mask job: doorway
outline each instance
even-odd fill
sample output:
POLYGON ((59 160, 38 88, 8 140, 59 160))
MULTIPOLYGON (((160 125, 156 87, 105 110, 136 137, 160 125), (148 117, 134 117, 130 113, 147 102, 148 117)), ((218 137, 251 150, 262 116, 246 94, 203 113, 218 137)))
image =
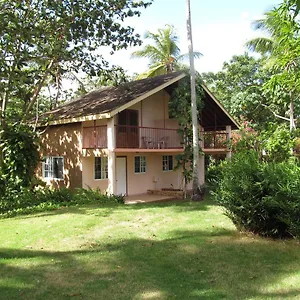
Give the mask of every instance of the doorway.
POLYGON ((117 195, 127 195, 127 158, 125 157, 116 157, 116 189, 117 195))

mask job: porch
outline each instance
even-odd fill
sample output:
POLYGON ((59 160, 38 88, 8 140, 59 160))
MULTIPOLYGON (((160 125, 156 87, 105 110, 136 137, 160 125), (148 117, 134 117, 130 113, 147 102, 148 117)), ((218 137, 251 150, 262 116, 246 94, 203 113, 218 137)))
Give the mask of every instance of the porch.
MULTIPOLYGON (((146 152, 151 152, 155 149, 155 152, 160 152, 165 150, 176 151, 183 149, 183 141, 177 129, 169 128, 160 128, 124 125, 115 125, 115 149, 119 152, 126 151, 136 151, 136 149, 144 150, 146 152)), ((108 140, 107 125, 103 126, 83 127, 83 136, 82 145, 83 149, 107 149, 108 140)), ((230 133, 225 131, 218 131, 209 130, 205 131, 201 131, 200 135, 202 139, 201 145, 205 153, 206 151, 212 150, 224 152, 228 151, 228 144, 230 133)))
POLYGON ((154 202, 167 201, 176 200, 176 198, 171 196, 167 196, 150 194, 140 194, 138 195, 126 196, 125 199, 125 204, 129 204, 146 203, 154 202))

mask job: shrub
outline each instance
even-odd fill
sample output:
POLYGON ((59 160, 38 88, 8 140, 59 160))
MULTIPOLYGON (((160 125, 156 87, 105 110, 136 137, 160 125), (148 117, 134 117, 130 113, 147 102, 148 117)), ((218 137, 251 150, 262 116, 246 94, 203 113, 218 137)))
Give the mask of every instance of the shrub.
POLYGON ((115 195, 102 194, 100 190, 96 190, 88 189, 89 190, 81 189, 72 190, 65 188, 57 189, 43 188, 32 190, 25 188, 21 188, 20 192, 13 189, 0 198, 0 217, 6 217, 21 214, 26 214, 34 212, 38 212, 56 209, 67 206, 73 205, 95 203, 124 203, 124 197, 115 195))
POLYGON ((233 157, 231 162, 224 166, 218 188, 214 193, 215 199, 224 207, 227 214, 239 229, 250 231, 263 236, 278 237, 300 237, 300 198, 299 194, 300 186, 300 167, 293 161, 283 163, 265 162, 259 161, 257 153, 253 151, 248 151, 237 154, 233 157))
POLYGON ((37 165, 39 161, 38 142, 37 136, 28 125, 21 124, 15 123, 17 124, 9 125, 1 134, 0 146, 3 153, 3 158, 0 175, 1 175, 0 182, 0 194, 5 194, 7 189, 11 189, 18 190, 22 187, 29 187, 32 183, 37 165))
POLYGON ((211 191, 215 190, 218 186, 219 182, 221 178, 222 170, 224 166, 227 162, 227 160, 222 160, 220 159, 218 160, 212 157, 208 157, 207 162, 207 164, 205 174, 205 181, 207 186, 211 191))

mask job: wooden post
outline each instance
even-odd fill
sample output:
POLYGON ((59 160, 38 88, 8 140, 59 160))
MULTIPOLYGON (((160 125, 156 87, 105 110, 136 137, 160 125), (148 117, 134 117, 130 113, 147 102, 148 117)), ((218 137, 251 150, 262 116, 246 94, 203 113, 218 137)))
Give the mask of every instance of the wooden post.
MULTIPOLYGON (((231 130, 231 126, 226 126, 226 140, 228 144, 231 140, 232 135, 230 134, 232 133, 231 130)), ((230 159, 232 155, 232 153, 231 149, 228 149, 226 153, 226 159, 230 159)))

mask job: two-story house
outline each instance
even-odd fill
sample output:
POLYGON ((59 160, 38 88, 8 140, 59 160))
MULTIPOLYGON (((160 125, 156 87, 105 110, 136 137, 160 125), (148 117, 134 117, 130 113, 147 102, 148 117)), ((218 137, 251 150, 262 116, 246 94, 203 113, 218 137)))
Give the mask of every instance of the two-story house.
MULTIPOLYGON (((183 178, 180 170, 173 171, 176 155, 183 152, 183 145, 178 131, 178 122, 169 116, 168 109, 168 104, 172 90, 178 86, 178 82, 186 75, 180 72, 174 73, 131 82, 115 87, 107 87, 90 93, 57 108, 43 115, 42 120, 49 118, 49 122, 42 136, 42 150, 43 162, 37 174, 50 185, 57 186, 98 188, 109 193, 130 195, 146 193, 148 189, 174 188, 179 189, 183 187, 183 178)), ((232 129, 236 129, 238 125, 204 85, 203 87, 205 96, 204 101, 205 106, 201 113, 199 125, 202 137, 202 148, 205 153, 223 153, 230 157, 230 151, 226 143, 230 138, 232 129)), ((200 184, 204 183, 204 158, 202 154, 199 163, 199 172, 200 184)))

